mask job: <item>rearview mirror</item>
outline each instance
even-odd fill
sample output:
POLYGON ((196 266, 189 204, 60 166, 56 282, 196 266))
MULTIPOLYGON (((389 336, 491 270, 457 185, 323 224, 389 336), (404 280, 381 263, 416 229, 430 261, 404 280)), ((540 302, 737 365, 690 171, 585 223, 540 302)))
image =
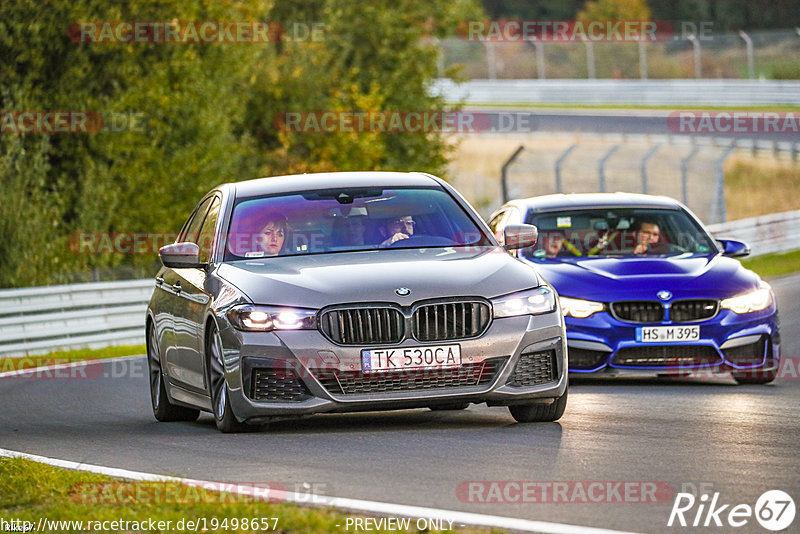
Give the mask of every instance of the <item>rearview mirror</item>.
POLYGON ((511 250, 520 249, 532 246, 536 244, 538 237, 538 230, 536 226, 527 224, 513 224, 505 227, 504 232, 504 245, 507 250, 511 250))
POLYGON ((741 241, 729 239, 719 239, 718 242, 723 246, 723 255, 730 257, 743 257, 750 254, 750 246, 741 241))
POLYGON ((199 256, 199 248, 197 244, 189 242, 182 242, 164 246, 159 249, 159 256, 164 266, 171 268, 196 268, 200 267, 199 256))

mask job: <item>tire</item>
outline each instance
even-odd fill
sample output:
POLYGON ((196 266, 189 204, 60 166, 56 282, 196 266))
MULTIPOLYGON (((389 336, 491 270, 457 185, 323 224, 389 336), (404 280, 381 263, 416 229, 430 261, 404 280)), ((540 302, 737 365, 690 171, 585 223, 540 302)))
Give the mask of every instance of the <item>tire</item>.
POLYGON ((563 395, 557 398, 550 404, 525 404, 508 406, 510 413, 518 423, 545 422, 552 422, 558 420, 563 414, 565 410, 567 401, 567 390, 563 395))
POLYGON ((209 390, 212 406, 212 411, 216 423, 217 429, 223 433, 234 433, 257 429, 237 420, 230 404, 229 394, 224 373, 223 353, 221 339, 216 325, 209 328, 206 340, 205 352, 207 357, 207 367, 209 390))
POLYGON ((469 402, 465 402, 461 403, 457 403, 447 404, 435 406, 430 406, 429 409, 433 411, 457 411, 464 410, 468 408, 470 404, 469 402))
POLYGON ((777 375, 777 370, 775 369, 767 370, 755 369, 744 372, 735 372, 731 374, 738 384, 743 385, 763 385, 774 381, 777 375))
POLYGON ((199 416, 200 410, 175 405, 170 403, 167 393, 161 365, 161 357, 154 326, 150 324, 147 331, 147 350, 151 403, 155 418, 160 422, 195 421, 199 416))

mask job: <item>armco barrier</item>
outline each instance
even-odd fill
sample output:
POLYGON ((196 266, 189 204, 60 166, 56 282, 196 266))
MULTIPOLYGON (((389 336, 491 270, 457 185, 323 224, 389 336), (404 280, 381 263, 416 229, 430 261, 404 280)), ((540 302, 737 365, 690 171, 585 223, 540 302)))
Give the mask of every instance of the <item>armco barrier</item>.
MULTIPOLYGON (((17 289, 0 290, 0 356, 21 356, 89 347, 96 348, 115 345, 144 343, 144 324, 146 307, 154 287, 153 279, 65 285, 17 289)), ((776 252, 800 249, 800 210, 711 225, 707 228, 718 238, 728 237, 742 240, 750 244, 753 256, 776 252)))
POLYGON ((718 238, 729 237, 747 242, 751 247, 751 255, 756 256, 776 252, 783 252, 800 249, 800 210, 798 210, 727 222, 708 226, 713 235, 718 238))
POLYGON ((432 94, 441 95, 448 102, 465 102, 469 104, 526 104, 647 105, 686 106, 708 105, 723 106, 780 105, 800 105, 800 81, 713 79, 621 80, 597 79, 554 79, 550 80, 528 79, 475 79, 460 84, 446 78, 438 78, 431 88, 432 94))
POLYGON ((77 284, 17 289, 0 290, 0 356, 23 356, 81 348, 98 348, 114 345, 143 344, 146 307, 154 288, 154 280, 139 280, 77 284))

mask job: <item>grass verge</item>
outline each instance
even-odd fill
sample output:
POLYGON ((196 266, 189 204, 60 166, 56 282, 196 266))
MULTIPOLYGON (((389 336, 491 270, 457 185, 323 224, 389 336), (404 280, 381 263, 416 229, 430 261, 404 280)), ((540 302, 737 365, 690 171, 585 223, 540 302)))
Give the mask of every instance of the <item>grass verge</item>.
POLYGON ((123 356, 146 354, 145 345, 126 345, 124 346, 112 346, 100 349, 83 349, 67 351, 57 351, 42 355, 8 358, 0 358, 0 372, 32 368, 49 365, 89 360, 113 358, 123 356))
POLYGON ((742 263, 745 267, 757 273, 763 278, 770 278, 794 273, 800 271, 800 250, 797 250, 784 253, 774 253, 755 257, 743 260, 742 263))
MULTIPOLYGON (((167 482, 132 482, 101 475, 58 468, 20 458, 0 458, 0 516, 5 520, 23 520, 39 526, 40 517, 52 521, 83 521, 83 526, 104 522, 118 521, 119 528, 103 529, 104 532, 121 532, 133 530, 156 532, 196 530, 186 528, 187 521, 205 519, 205 530, 199 525, 196 532, 232 532, 335 533, 347 531, 345 527, 347 518, 364 517, 356 514, 347 514, 331 508, 305 507, 283 502, 273 503, 257 500, 249 496, 215 492, 167 482), (169 528, 149 529, 150 521, 170 521, 169 528), (256 518, 257 528, 243 528, 243 518, 247 518, 249 524, 256 518), (132 522, 148 522, 138 528, 133 528, 132 522), (183 519, 184 529, 176 528, 183 519)), ((458 527, 458 533, 472 534, 504 531, 469 527, 458 527)), ((422 532, 416 528, 416 520, 411 519, 409 532, 422 532)), ((370 529, 371 532, 398 532, 394 530, 370 529)), ((66 528, 62 525, 58 532, 79 530, 74 528, 66 528)), ((438 530, 426 530, 424 532, 441 532, 438 530)), ((52 527, 46 531, 57 531, 52 527)))

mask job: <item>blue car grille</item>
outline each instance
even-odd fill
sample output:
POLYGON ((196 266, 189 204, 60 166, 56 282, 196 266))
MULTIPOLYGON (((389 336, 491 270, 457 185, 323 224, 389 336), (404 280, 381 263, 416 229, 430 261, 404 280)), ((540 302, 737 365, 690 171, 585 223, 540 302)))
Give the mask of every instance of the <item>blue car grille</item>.
POLYGON ((625 347, 618 350, 613 359, 611 364, 622 367, 645 367, 668 368, 694 367, 698 366, 718 364, 722 359, 720 354, 714 347, 707 345, 668 345, 664 346, 645 346, 625 347))
POLYGON ((611 303, 610 308, 613 316, 621 321, 637 323, 661 323, 664 319, 664 307, 660 302, 654 301, 622 301, 611 303))
POLYGON ((507 383, 512 386, 531 386, 553 382, 557 377, 556 351, 552 350, 534 353, 522 353, 518 362, 514 370, 507 383))
POLYGON ((462 365, 461 367, 450 369, 411 369, 400 372, 365 374, 361 372, 335 372, 319 377, 320 382, 330 393, 347 395, 413 391, 424 391, 487 385, 491 383, 507 358, 490 358, 479 363, 462 365))
POLYGON ((718 308, 718 301, 705 299, 707 300, 688 300, 676 301, 671 304, 670 311, 670 319, 674 322, 685 322, 700 321, 712 318, 717 314, 718 308))

